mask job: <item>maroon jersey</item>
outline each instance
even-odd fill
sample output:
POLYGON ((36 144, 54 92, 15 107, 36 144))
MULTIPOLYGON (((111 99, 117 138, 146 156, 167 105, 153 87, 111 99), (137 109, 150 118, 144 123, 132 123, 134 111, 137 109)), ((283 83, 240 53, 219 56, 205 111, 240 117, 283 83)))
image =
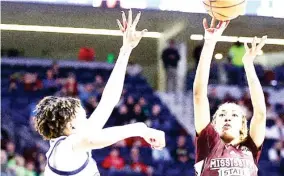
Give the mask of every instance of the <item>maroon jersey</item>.
POLYGON ((196 155, 196 160, 195 169, 196 175, 201 176, 257 176, 257 164, 261 153, 261 149, 258 149, 250 136, 243 142, 236 146, 225 144, 219 135, 210 123, 205 129, 204 128, 198 137, 197 136, 196 143, 197 148, 196 155))

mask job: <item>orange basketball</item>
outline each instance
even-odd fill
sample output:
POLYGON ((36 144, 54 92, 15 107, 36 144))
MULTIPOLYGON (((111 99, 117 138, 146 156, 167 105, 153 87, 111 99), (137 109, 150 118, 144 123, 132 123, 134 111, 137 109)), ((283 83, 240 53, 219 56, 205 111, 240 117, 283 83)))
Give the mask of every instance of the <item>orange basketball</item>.
POLYGON ((246 1, 247 0, 203 0, 203 3, 207 12, 208 12, 210 16, 214 17, 218 20, 222 21, 231 20, 238 17, 239 15, 243 15, 245 13, 246 1))

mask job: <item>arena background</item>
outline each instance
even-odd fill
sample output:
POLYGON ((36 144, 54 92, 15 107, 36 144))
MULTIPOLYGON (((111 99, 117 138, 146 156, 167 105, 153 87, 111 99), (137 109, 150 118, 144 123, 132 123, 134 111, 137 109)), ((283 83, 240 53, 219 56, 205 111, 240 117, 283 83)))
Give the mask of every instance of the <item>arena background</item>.
MULTIPOLYGON (((194 147, 192 143, 194 136, 192 104, 192 86, 195 64, 193 57, 194 50, 202 41, 203 29, 201 20, 205 17, 209 19, 202 6, 201 0, 189 1, 176 0, 176 4, 165 0, 146 1, 148 0, 134 2, 128 1, 108 1, 115 4, 112 8, 107 7, 105 0, 99 7, 94 7, 101 1, 82 1, 81 4, 66 0, 49 2, 39 1, 38 3, 1 1, 1 67, 2 71, 1 78, 1 98, 2 102, 1 109, 1 124, 7 124, 6 120, 12 123, 14 129, 18 124, 22 129, 25 119, 29 124, 30 110, 27 105, 33 104, 42 96, 49 94, 41 94, 37 97, 29 98, 30 92, 23 91, 23 97, 27 97, 28 101, 21 99, 22 94, 16 94, 9 92, 11 84, 11 75, 19 70, 29 73, 32 66, 34 72, 38 72, 40 78, 44 80, 46 70, 51 66, 51 60, 57 61, 64 71, 78 73, 88 67, 84 72, 92 71, 96 72, 96 63, 105 63, 110 53, 117 57, 122 41, 122 36, 74 34, 25 31, 6 29, 8 24, 47 26, 117 30, 116 18, 120 19, 121 11, 120 4, 128 8, 132 7, 134 12, 142 11, 142 17, 138 25, 139 30, 146 28, 150 32, 157 32, 162 36, 153 38, 147 37, 142 39, 138 46, 131 54, 131 61, 142 66, 141 76, 132 82, 128 80, 127 86, 138 87, 133 94, 136 99, 141 98, 135 93, 139 92, 139 88, 136 84, 144 83, 148 86, 145 95, 151 102, 151 96, 155 97, 156 103, 149 103, 150 112, 155 104, 159 104, 169 117, 173 118, 169 122, 178 123, 169 128, 158 126, 167 130, 170 136, 168 140, 171 143, 167 149, 171 156, 173 165, 180 169, 167 168, 169 161, 159 163, 148 157, 146 163, 154 169, 154 174, 181 175, 187 175, 193 172, 192 166, 194 147), (178 90, 176 94, 166 93, 165 75, 161 59, 161 53, 166 47, 169 39, 174 39, 181 55, 181 60, 178 67, 178 90), (181 136, 185 135, 189 146, 188 162, 180 164, 179 161, 175 161, 176 139, 183 140, 181 136), (95 49, 95 66, 88 66, 88 62, 84 62, 81 66, 78 62, 78 52, 81 47, 89 47, 95 49), (23 118, 20 124, 13 122, 15 112, 9 113, 19 107, 19 113, 24 113, 15 118, 23 118), (7 56, 10 49, 18 49, 18 55, 11 57, 7 56), (73 69, 66 65, 66 60, 75 65, 73 69), (168 6, 159 9, 163 3, 168 6), (15 105, 10 102, 23 102, 15 105), (145 78, 146 82, 141 81, 145 78), (25 107, 21 108, 24 103, 25 107)), ((282 152, 277 159, 270 162, 269 150, 275 146, 276 141, 284 141, 283 113, 284 109, 284 67, 284 23, 283 2, 279 0, 249 0, 246 15, 233 19, 223 35, 237 37, 250 37, 268 35, 268 38, 277 39, 272 41, 263 48, 263 52, 256 61, 260 69, 258 73, 265 91, 269 94, 269 110, 273 115, 268 124, 267 130, 269 143, 263 152, 261 175, 281 175, 281 162, 283 165, 284 151, 282 143, 282 152), (280 136, 275 132, 278 128, 282 130, 280 136)), ((218 53, 223 55, 222 59, 214 59, 214 67, 219 74, 213 73, 210 83, 210 92, 215 92, 213 99, 216 100, 212 106, 217 106, 216 99, 220 102, 227 100, 239 102, 245 100, 246 85, 239 87, 234 83, 229 83, 229 71, 221 66, 227 63, 228 53, 234 42, 220 41, 217 45, 213 55, 218 53)), ((8 137, 17 141, 21 135, 5 126, 0 131, 13 135, 8 137)), ((21 153, 25 157, 23 148, 27 148, 28 144, 18 146, 16 141, 12 141, 16 146, 16 151, 21 153)), ((112 65, 107 64, 99 65, 100 69, 107 69, 106 79, 112 65)), ((111 149, 107 149, 99 159, 94 156, 100 163, 111 149)), ((110 174, 108 170, 102 166, 103 173, 110 174)), ((6 150, 7 138, 1 147, 6 150)), ((76 74, 79 84, 89 82, 80 80, 76 74)), ((26 161, 26 169, 32 167, 26 161)), ((146 149, 146 153, 152 156, 151 151, 146 149)), ((13 165, 10 161, 10 166, 17 168, 17 164, 13 165)), ((147 118, 151 121, 152 111, 147 118)), ((235 38, 224 38, 224 40, 234 40, 235 38)), ((122 148, 123 156, 128 156, 122 148)), ((38 158, 32 162, 39 163, 38 158)), ((14 159, 11 154, 10 160, 14 159)), ((36 136, 34 140, 39 140, 36 136)))

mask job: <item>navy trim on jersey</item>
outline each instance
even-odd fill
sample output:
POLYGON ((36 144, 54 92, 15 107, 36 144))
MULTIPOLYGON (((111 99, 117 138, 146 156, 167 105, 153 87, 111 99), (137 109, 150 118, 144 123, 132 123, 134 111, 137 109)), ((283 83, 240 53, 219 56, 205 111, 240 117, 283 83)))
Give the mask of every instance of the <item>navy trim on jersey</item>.
POLYGON ((66 138, 66 137, 59 139, 54 145, 51 151, 47 160, 48 167, 49 167, 51 171, 59 175, 65 176, 78 174, 80 172, 84 169, 85 169, 89 162, 89 153, 87 152, 88 159, 87 157, 87 159, 83 165, 77 169, 72 171, 64 171, 58 170, 51 166, 49 162, 49 160, 51 156, 54 149, 59 143, 60 142, 66 138))

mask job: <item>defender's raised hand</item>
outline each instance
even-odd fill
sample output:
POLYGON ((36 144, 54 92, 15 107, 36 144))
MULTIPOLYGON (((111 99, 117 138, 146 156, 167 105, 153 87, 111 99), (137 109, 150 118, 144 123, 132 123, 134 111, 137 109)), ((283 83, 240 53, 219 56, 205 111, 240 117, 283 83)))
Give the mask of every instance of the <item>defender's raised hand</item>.
POLYGON ((147 31, 147 29, 145 29, 141 31, 136 31, 136 27, 139 21, 141 14, 141 12, 139 12, 133 22, 132 19, 132 12, 130 8, 129 12, 128 19, 127 21, 126 16, 124 12, 122 12, 122 24, 117 18, 117 22, 120 29, 123 33, 123 46, 128 48, 128 47, 132 49, 136 47, 140 41, 141 39, 147 31))
POLYGON ((257 55, 261 50, 263 46, 264 46, 267 39, 267 36, 263 36, 259 44, 257 46, 257 37, 254 37, 253 41, 252 42, 252 46, 253 47, 249 48, 247 43, 244 43, 244 44, 246 51, 245 55, 244 55, 242 60, 244 64, 248 63, 252 63, 256 57, 257 55))
POLYGON ((150 144, 153 149, 162 150, 165 146, 166 145, 165 138, 165 133, 163 131, 154 129, 152 128, 148 128, 148 126, 145 130, 144 135, 142 136, 145 140, 146 142, 150 144))
POLYGON ((230 21, 220 21, 216 27, 215 28, 216 19, 214 18, 212 18, 211 23, 209 28, 206 18, 204 18, 203 21, 203 26, 205 30, 205 40, 211 40, 215 42, 218 40, 218 39, 222 34, 228 25, 230 21))

